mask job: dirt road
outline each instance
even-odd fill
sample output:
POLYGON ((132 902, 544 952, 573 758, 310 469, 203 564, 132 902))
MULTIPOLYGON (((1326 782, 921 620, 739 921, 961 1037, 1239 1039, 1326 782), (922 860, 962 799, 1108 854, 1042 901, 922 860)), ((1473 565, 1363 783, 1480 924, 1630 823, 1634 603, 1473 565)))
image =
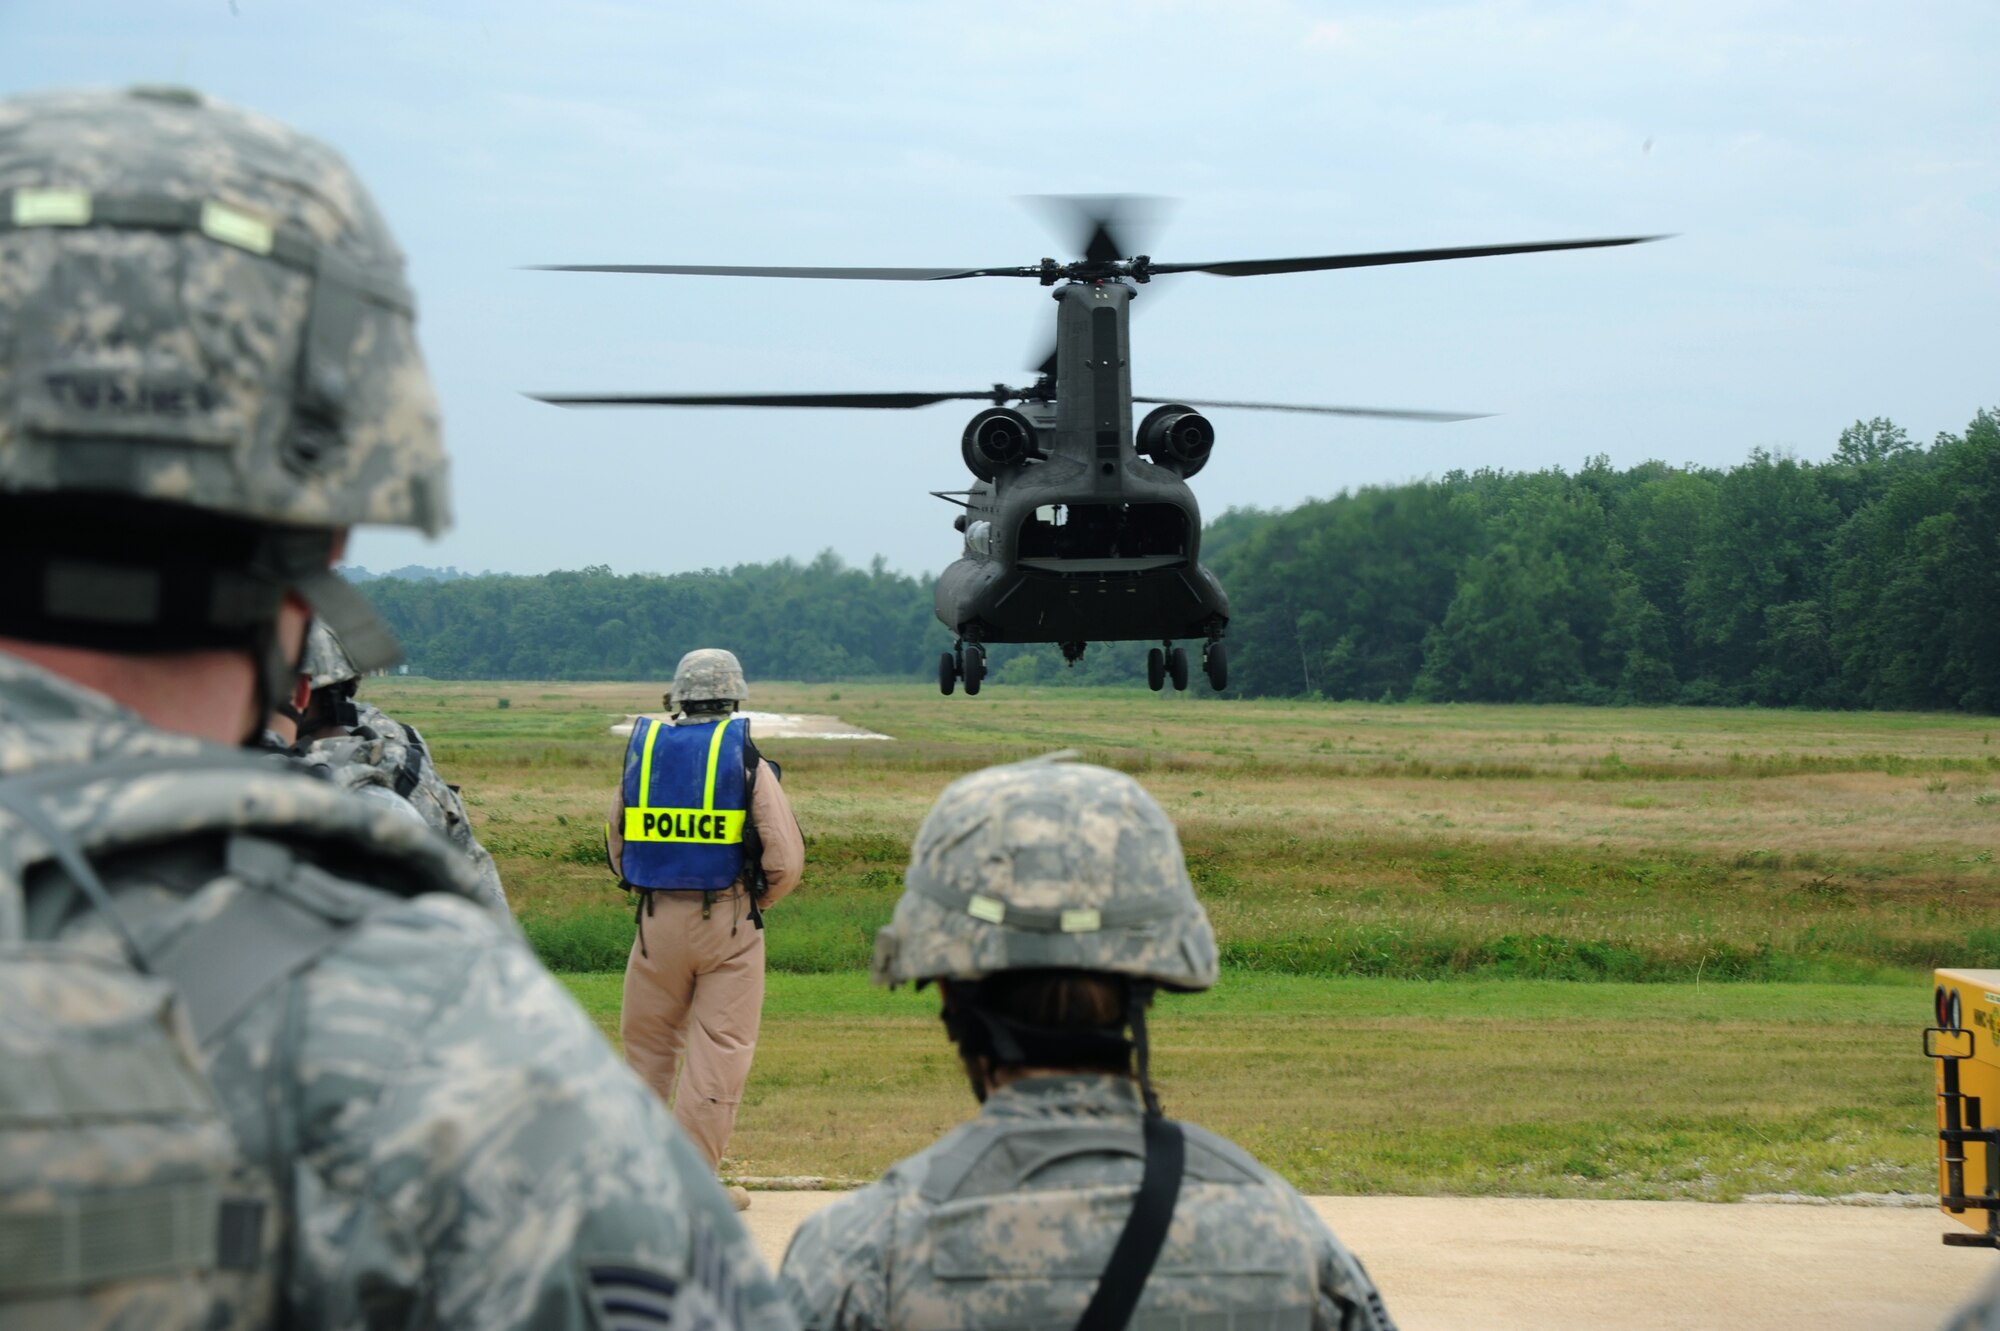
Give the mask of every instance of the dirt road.
MULTIPOLYGON (((1318 1197, 1312 1203, 1368 1265, 1403 1331, 1579 1331, 1724 1328, 1731 1330, 1934 1331, 1949 1310, 1990 1272, 1996 1260, 1990 1252, 1944 1247, 1938 1239, 1946 1223, 1935 1210, 1796 1205, 1362 1197, 1318 1197)), ((796 1224, 840 1194, 760 1192, 746 1218, 765 1256, 777 1264, 796 1224)))

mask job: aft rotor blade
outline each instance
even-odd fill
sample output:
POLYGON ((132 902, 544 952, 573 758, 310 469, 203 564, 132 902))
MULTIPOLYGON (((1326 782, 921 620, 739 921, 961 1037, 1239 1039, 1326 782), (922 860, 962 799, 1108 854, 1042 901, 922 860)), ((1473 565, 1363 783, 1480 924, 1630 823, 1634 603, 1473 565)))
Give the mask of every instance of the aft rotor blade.
POLYGON ((1037 276, 1039 269, 1014 267, 978 268, 777 267, 771 266, 680 265, 531 265, 530 269, 542 271, 624 273, 666 275, 725 276, 848 280, 911 281, 941 281, 992 275, 1009 276, 1037 276))
POLYGON ((1066 233, 1072 248, 1088 262, 1103 263, 1118 261, 1146 248, 1146 237, 1153 232, 1169 210, 1170 200, 1146 195, 1024 195, 1022 201, 1066 233))
POLYGON ((1134 395, 1134 403, 1183 405, 1200 408, 1240 409, 1383 419, 1441 422, 1456 422, 1490 417, 1493 413, 1473 413, 1339 406, 1153 397, 1134 395))
POLYGON ((1670 238, 1664 235, 1638 236, 1412 250, 1292 258, 1204 263, 1150 263, 1150 274, 1199 272, 1228 277, 1237 277, 1378 266, 1555 251, 1626 246, 1670 238))
POLYGON ((536 400, 565 407, 608 406, 833 408, 864 409, 905 409, 922 407, 948 401, 1008 401, 1013 395, 988 390, 974 392, 910 393, 760 393, 718 394, 527 394, 536 400))

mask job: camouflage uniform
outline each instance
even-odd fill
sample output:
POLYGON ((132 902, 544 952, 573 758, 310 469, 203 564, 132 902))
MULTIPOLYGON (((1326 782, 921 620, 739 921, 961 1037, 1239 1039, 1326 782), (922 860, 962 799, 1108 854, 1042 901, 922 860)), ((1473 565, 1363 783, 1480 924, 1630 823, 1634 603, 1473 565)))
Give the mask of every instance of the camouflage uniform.
MULTIPOLYGON (((259 1266, 221 1326, 595 1327, 628 1281, 641 1278, 676 1315, 784 1329, 790 1323, 728 1201, 655 1098, 619 1063, 586 1017, 506 924, 472 903, 471 870, 415 819, 388 807, 354 802, 321 782, 262 763, 244 818, 309 864, 321 846, 366 842, 433 873, 441 890, 402 898, 319 868, 312 888, 366 919, 199 1051, 241 1151, 263 1178, 251 1190, 283 1203, 265 1229, 259 1266)), ((149 755, 213 756, 214 747, 152 729, 101 697, 0 653, 0 776, 149 755)), ((152 948, 237 906, 253 888, 191 847, 104 872, 122 915, 152 948)), ((59 882, 27 889, 10 865, 0 864, 0 919, 26 917, 31 936, 118 955, 101 917, 85 908, 60 911, 59 882)), ((110 793, 121 802, 170 799, 169 779, 124 782, 110 793)), ((161 1324, 147 1303, 103 1326, 161 1324)), ((70 811, 81 826, 94 811, 70 811)))
MULTIPOLYGON (((977 1116, 860 1191, 814 1215, 798 1230, 780 1271, 780 1285, 805 1327, 825 1329, 1068 1326, 1076 1323, 1106 1267, 1143 1173, 1147 1095, 1142 1048, 1140 1080, 1108 1073, 1025 1076, 992 1089, 977 1116)), ((1076 970, 1186 990, 1207 988, 1216 977, 1216 942, 1189 882, 1175 830, 1157 804, 1130 777, 1089 766, 1036 761, 988 769, 949 786, 920 829, 894 918, 878 937, 873 970, 879 983, 945 979, 955 986, 1009 971, 1076 970)), ((1196 1127, 1180 1125, 1187 1152, 1174 1219, 1130 1323, 1133 1327, 1283 1327, 1386 1331, 1393 1326, 1365 1270, 1294 1190, 1236 1146, 1196 1127)))
MULTIPOLYGON (((20 1209, 94 1187, 127 1205, 130 1180, 161 1164, 134 1135, 99 1137, 86 1175, 37 1176, 38 1113, 119 1090, 86 1076, 24 1078, 7 1051, 67 1022, 86 1031, 156 968, 175 988, 150 1021, 199 1064, 180 1099, 218 1104, 236 1155, 226 1182, 242 1203, 227 1242, 186 1246, 166 1274, 97 1274, 57 1291, 71 1302, 52 1312, 12 1255, 0 1265, 0 1323, 97 1327, 539 1327, 790 1326, 790 1318, 727 1201, 664 1112, 507 925, 475 905, 472 869, 416 821, 260 758, 154 728, 103 695, 0 651, 0 1235, 24 1233, 20 1209), (307 937, 315 945, 233 1007, 217 1011, 212 980, 307 937)), ((326 566, 339 530, 366 521, 439 529, 447 516, 443 452, 394 243, 357 180, 332 151, 275 123, 182 93, 57 93, 0 101, 0 506, 0 557, 40 599, 0 603, 0 636, 140 656, 197 633, 259 661, 266 703, 297 674, 275 642, 283 592, 305 596, 365 668, 385 663, 394 644, 326 566), (109 522, 68 535, 95 511, 158 524, 133 540, 109 522)), ((216 1211, 192 1208, 153 1243, 214 1223, 216 1211)), ((91 1248, 131 1242, 132 1234, 85 1230, 91 1248)))
MULTIPOLYGON (((476 838, 461 797, 438 773, 421 733, 366 702, 356 699, 343 703, 355 712, 347 735, 335 735, 299 745, 301 760, 337 783, 373 798, 384 790, 405 801, 422 820, 444 836, 470 860, 479 876, 481 901, 504 914, 510 910, 493 857, 476 838)), ((330 628, 316 620, 310 630, 302 668, 314 693, 356 682, 360 675, 330 628)))
POLYGON ((331 737, 301 745, 300 758, 308 767, 320 768, 334 783, 362 792, 385 791, 404 801, 411 812, 453 844, 472 864, 478 880, 478 899, 503 915, 510 911, 494 859, 475 836, 461 797, 438 773, 422 735, 413 727, 397 721, 370 704, 356 700, 358 723, 349 735, 331 737))

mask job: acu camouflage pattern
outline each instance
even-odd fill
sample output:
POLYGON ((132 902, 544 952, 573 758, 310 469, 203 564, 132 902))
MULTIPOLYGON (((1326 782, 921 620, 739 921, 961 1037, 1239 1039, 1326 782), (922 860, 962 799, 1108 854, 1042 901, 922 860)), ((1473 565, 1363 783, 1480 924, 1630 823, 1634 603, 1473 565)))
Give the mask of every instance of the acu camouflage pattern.
MULTIPOLYGON (((136 778, 112 768, 54 811, 64 831, 84 844, 149 952, 273 889, 359 921, 199 1050, 207 1077, 241 1154, 277 1198, 262 1235, 265 1261, 209 1326, 602 1327, 608 1298, 638 1302, 655 1315, 624 1324, 789 1327, 790 1318, 725 1196, 653 1095, 619 1062, 585 1016, 505 923, 471 903, 472 869, 426 828, 271 763, 230 761, 223 750, 152 729, 105 698, 0 654, 0 775, 96 767, 150 755, 190 767, 136 778), (213 861, 215 828, 285 848, 297 870, 275 888, 213 861)), ((26 870, 48 853, 36 834, 13 826, 0 839, 0 938, 68 946, 123 964, 103 918, 63 897, 63 883, 26 870)), ((169 1304, 127 1308, 109 1300, 80 1326, 174 1325, 169 1304)))
POLYGON ((1218 953, 1212 928, 1194 895, 1178 836, 1166 814, 1138 782, 1121 773, 1085 764, 1039 760, 988 768, 947 786, 919 829, 893 920, 877 936, 871 974, 881 985, 944 978, 971 980, 1018 969, 1069 968, 1134 976, 1177 990, 1205 990, 1217 979, 1218 953))
POLYGON ((671 705, 676 706, 694 701, 730 700, 740 703, 748 699, 749 691, 740 663, 733 653, 725 649, 703 648, 686 653, 678 664, 669 696, 671 705))
POLYGON ((509 907, 494 859, 475 836, 461 796, 439 774, 419 731, 386 715, 373 705, 357 700, 358 723, 352 734, 311 742, 300 750, 300 760, 338 785, 371 798, 384 791, 403 801, 420 819, 450 842, 473 867, 477 878, 475 898, 504 917, 509 915, 509 907))
POLYGON ((276 525, 331 528, 370 523, 412 526, 434 535, 449 523, 446 467, 433 391, 416 343, 400 250, 358 179, 332 148, 272 121, 190 93, 56 91, 0 100, 0 493, 99 492, 183 504, 276 525), (89 191, 93 201, 88 225, 50 224, 45 191, 89 191), (251 245, 221 241, 184 221, 212 203, 251 225, 217 228, 251 245), (150 228, 131 219, 177 211, 182 221, 150 228), (257 223, 273 227, 271 253, 255 253, 257 223))
POLYGON ((360 673, 330 627, 317 616, 310 624, 300 665, 300 673, 308 677, 310 689, 314 691, 360 677, 360 673))
MULTIPOLYGON (((798 1231, 780 1269, 779 1285, 807 1331, 927 1331, 1073 1327, 1089 1301, 1128 1213, 1143 1170, 1142 1105, 1135 1085, 1124 1077, 1087 1075, 1026 1078, 993 1091, 976 1118, 889 1170, 883 1179, 811 1216, 798 1231)), ((1185 1123, 1187 1171, 1166 1241, 1129 1325, 1137 1331, 1306 1331, 1391 1331, 1393 1324, 1363 1267, 1291 1187, 1228 1141, 1185 1123)))

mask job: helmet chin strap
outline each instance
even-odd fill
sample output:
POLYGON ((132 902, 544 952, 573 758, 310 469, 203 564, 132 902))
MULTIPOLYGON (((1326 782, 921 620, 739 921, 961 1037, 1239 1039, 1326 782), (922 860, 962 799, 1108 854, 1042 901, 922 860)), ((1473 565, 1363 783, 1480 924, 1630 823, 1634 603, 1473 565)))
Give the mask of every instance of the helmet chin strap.
POLYGON ((1150 981, 1133 980, 1127 986, 1127 1018, 1132 1031, 1132 1044, 1135 1054, 1136 1074, 1147 1115, 1157 1118, 1163 1116, 1161 1105, 1150 1080, 1149 1055, 1149 1042, 1146 1024, 1146 1012, 1156 992, 1156 986, 1150 981))
POLYGON ((281 708, 290 709, 290 699, 297 681, 304 650, 303 636, 298 649, 288 655, 279 641, 278 617, 274 616, 255 629, 252 651, 256 667, 254 696, 255 711, 240 745, 247 748, 262 749, 261 739, 270 715, 281 708))

